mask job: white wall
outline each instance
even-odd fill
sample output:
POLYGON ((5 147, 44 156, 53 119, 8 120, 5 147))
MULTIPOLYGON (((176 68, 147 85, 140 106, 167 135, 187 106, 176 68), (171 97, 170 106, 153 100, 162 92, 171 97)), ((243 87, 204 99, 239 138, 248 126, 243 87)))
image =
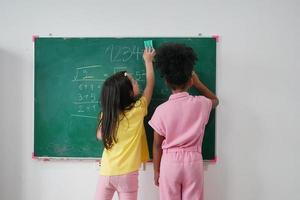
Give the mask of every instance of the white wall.
MULTIPOLYGON (((30 37, 35 34, 43 36, 94 36, 195 36, 199 33, 206 35, 219 34, 221 38, 218 49, 217 84, 218 93, 221 103, 217 112, 217 151, 219 159, 216 165, 208 165, 205 174, 205 195, 207 200, 267 200, 300 199, 300 163, 299 159, 300 145, 300 96, 297 79, 300 73, 300 61, 299 57, 300 42, 299 38, 300 32, 300 0, 252 0, 246 1, 238 0, 216 1, 212 0, 170 1, 155 0, 149 1, 114 1, 88 0, 84 1, 36 0, 0 0, 0 78, 1 97, 0 110, 1 114, 0 121, 1 138, 0 143, 0 200, 61 200, 65 199, 80 200, 93 198, 98 173, 94 162, 71 161, 44 162, 32 160, 31 155, 33 148, 33 44, 30 37)), ((152 167, 149 163, 146 171, 141 172, 140 181, 139 199, 146 200, 158 199, 158 192, 152 183, 152 167)))

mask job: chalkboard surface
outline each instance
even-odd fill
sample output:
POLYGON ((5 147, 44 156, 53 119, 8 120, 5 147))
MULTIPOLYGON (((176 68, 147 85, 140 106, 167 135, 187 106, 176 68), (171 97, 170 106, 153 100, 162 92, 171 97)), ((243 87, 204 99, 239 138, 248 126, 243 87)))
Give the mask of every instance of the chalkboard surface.
MULTIPOLYGON (((36 38, 34 45, 35 49, 34 56, 35 77, 34 90, 34 156, 39 157, 84 158, 100 158, 103 150, 103 146, 100 142, 96 140, 95 133, 97 121, 97 115, 100 109, 98 104, 98 100, 102 84, 106 78, 117 71, 126 70, 133 74, 139 85, 142 90, 145 86, 145 70, 142 57, 143 53, 145 40, 152 40, 154 48, 159 47, 162 43, 169 42, 182 43, 192 47, 198 55, 199 60, 196 65, 195 71, 199 74, 200 78, 211 90, 215 92, 216 70, 216 40, 213 38, 36 38)), ((153 131, 147 123, 157 106, 168 99, 170 92, 165 85, 157 70, 155 70, 156 80, 153 98, 149 108, 148 115, 145 119, 147 138, 150 152, 151 152, 153 139, 153 131)), ((211 160, 215 158, 215 114, 213 111, 206 129, 203 145, 203 158, 206 160, 211 160)), ((199 94, 195 89, 190 89, 191 94, 199 94)))

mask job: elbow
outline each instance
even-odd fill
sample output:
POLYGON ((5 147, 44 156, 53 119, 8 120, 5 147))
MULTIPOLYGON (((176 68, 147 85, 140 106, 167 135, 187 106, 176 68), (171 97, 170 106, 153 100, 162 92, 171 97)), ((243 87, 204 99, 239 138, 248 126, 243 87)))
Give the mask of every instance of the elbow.
POLYGON ((162 143, 158 143, 154 141, 153 144, 153 149, 157 150, 161 150, 162 148, 162 143))
POLYGON ((160 135, 156 132, 154 130, 154 135, 153 146, 153 150, 160 151, 162 150, 162 143, 164 139, 164 137, 160 135))
POLYGON ((220 99, 216 98, 212 100, 212 107, 215 108, 219 105, 219 100, 220 99))
POLYGON ((162 148, 161 144, 153 144, 154 149, 158 150, 162 149, 162 148))

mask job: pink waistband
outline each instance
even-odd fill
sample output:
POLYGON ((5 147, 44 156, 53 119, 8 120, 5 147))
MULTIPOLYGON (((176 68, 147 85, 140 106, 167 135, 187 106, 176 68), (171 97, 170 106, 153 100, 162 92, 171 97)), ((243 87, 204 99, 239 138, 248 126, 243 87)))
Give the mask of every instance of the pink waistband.
POLYGON ((187 148, 181 147, 177 147, 165 149, 163 149, 163 152, 167 152, 165 153, 170 152, 200 152, 201 154, 201 147, 195 146, 191 147, 185 147, 187 148))

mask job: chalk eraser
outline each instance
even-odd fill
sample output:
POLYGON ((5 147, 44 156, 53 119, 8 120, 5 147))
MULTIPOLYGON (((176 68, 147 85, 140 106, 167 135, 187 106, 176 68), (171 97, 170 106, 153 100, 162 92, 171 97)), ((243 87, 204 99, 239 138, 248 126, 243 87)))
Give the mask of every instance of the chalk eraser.
POLYGON ((144 41, 145 48, 153 48, 153 45, 152 40, 146 40, 148 41, 144 41))

